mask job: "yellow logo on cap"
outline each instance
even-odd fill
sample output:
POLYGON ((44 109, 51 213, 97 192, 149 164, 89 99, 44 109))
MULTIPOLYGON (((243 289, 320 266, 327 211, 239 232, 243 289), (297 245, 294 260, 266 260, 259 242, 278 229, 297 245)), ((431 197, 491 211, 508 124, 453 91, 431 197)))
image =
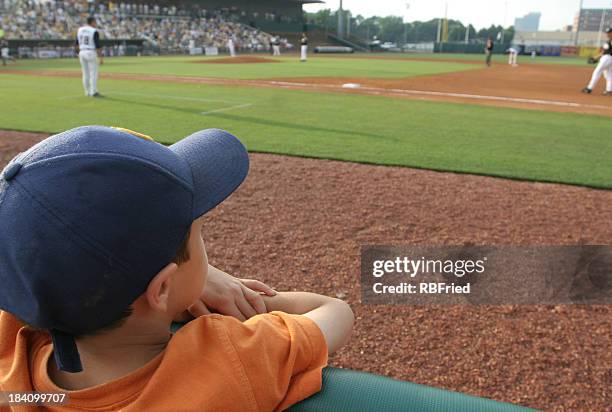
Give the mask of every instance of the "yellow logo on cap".
POLYGON ((128 129, 120 127, 113 127, 114 129, 125 132, 148 141, 155 141, 153 138, 147 135, 128 129))

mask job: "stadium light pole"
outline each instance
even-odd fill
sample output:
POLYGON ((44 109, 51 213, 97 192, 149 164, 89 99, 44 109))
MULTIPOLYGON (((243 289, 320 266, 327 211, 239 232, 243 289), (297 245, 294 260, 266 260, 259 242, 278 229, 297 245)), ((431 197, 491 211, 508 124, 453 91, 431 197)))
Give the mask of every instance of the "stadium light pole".
POLYGON ((436 39, 437 43, 441 43, 441 38, 442 22, 442 18, 440 18, 438 19, 437 32, 437 37, 436 39))
POLYGON ((507 0, 504 3, 504 17, 502 29, 501 34, 501 43, 504 44, 505 30, 506 25, 507 21, 507 14, 508 4, 507 0))
POLYGON ((603 9, 602 14, 600 21, 598 37, 597 41, 597 45, 601 45, 602 33, 604 29, 604 25, 606 16, 606 9, 603 9))
POLYGON ((577 46, 579 41, 580 29, 581 20, 584 1, 585 0, 580 0, 579 4, 579 8, 576 31, 575 42, 574 41, 576 47, 577 46))
POLYGON ((407 33, 408 15, 408 11, 410 7, 410 3, 407 3, 405 4, 406 8, 404 15, 404 45, 408 44, 407 43, 407 33))
POLYGON ((445 5, 445 13, 444 18, 443 31, 442 42, 444 43, 449 41, 448 22, 448 2, 446 2, 445 5))
POLYGON ((343 2, 344 1, 340 0, 339 4, 338 17, 338 37, 343 38, 343 16, 342 18, 343 10, 343 2))
POLYGON ((347 21, 346 32, 347 38, 350 38, 351 32, 351 16, 350 11, 347 11, 346 16, 347 14, 347 21))

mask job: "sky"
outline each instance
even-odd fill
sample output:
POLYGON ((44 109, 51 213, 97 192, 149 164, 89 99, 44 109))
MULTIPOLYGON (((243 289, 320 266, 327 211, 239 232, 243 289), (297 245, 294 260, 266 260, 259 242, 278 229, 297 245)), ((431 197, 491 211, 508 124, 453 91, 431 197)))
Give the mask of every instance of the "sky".
MULTIPOLYGON (((448 4, 448 18, 457 20, 474 25, 477 29, 490 26, 491 24, 508 26, 513 25, 515 17, 521 17, 530 12, 538 12, 542 14, 540 21, 540 30, 558 30, 567 25, 573 24, 573 19, 580 6, 580 0, 375 0, 343 0, 343 9, 349 9, 355 15, 360 14, 366 17, 391 15, 404 16, 409 21, 419 20, 423 21, 445 16, 445 5, 448 4)), ((337 9, 339 5, 339 0, 326 0, 325 4, 304 5, 304 10, 311 12, 326 8, 337 9)), ((583 0, 583 8, 612 8, 612 0, 583 0)))

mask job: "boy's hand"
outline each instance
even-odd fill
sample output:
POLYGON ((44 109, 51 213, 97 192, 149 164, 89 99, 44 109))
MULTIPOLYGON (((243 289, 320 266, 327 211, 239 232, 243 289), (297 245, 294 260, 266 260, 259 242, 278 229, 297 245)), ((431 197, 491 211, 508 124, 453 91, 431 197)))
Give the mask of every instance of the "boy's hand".
POLYGON ((266 305, 263 300, 262 294, 269 296, 275 296, 276 292, 268 286, 261 282, 256 280, 244 279, 238 279, 210 265, 209 266, 208 275, 204 289, 200 299, 195 303, 189 307, 188 311, 192 316, 196 317, 211 313, 210 310, 214 310, 219 313, 225 315, 232 316, 242 321, 261 313, 267 313, 266 305))

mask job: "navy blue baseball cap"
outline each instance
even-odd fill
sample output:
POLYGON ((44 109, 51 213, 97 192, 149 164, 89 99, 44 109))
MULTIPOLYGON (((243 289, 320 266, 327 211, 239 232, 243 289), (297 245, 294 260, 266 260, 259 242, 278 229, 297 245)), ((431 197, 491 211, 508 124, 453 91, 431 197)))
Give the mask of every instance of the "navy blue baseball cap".
POLYGON ((95 331, 113 322, 145 291, 151 279, 172 260, 189 232, 192 222, 220 203, 240 185, 248 173, 249 163, 247 150, 238 139, 225 131, 213 129, 197 132, 169 147, 155 142, 146 136, 124 129, 86 125, 50 137, 13 159, 0 174, 0 309, 11 313, 33 327, 49 330, 53 341, 55 361, 61 370, 78 373, 82 368, 74 337, 95 331))

